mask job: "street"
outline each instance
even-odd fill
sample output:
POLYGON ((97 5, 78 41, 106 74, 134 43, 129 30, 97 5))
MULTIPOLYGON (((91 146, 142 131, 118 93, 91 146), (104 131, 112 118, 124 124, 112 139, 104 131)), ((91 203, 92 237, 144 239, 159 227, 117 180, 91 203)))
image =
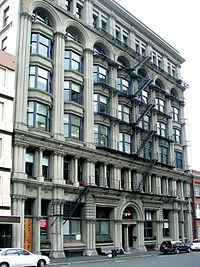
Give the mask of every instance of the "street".
POLYGON ((75 267, 85 267, 83 266, 92 267, 120 267, 125 265, 127 267, 131 266, 132 267, 160 267, 158 266, 165 267, 199 267, 200 265, 200 253, 198 252, 194 252, 190 253, 184 253, 177 255, 178 254, 166 255, 161 255, 163 254, 155 255, 135 256, 121 257, 111 258, 103 259, 99 258, 92 260, 88 257, 88 260, 82 261, 76 261, 74 260, 70 262, 70 261, 69 257, 66 263, 62 263, 50 264, 50 266, 57 266, 62 267, 70 265, 72 265, 75 267))

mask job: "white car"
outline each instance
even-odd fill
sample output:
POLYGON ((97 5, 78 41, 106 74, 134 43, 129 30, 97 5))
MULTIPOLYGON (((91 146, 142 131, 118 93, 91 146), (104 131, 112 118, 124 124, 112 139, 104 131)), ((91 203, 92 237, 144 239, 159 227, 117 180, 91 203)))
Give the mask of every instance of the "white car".
POLYGON ((31 266, 44 267, 45 265, 50 263, 50 259, 46 256, 34 254, 26 250, 18 248, 3 248, 1 249, 0 250, 0 267, 12 267, 31 266))
POLYGON ((194 242, 191 243, 191 249, 194 250, 200 250, 200 240, 196 239, 192 241, 194 242))

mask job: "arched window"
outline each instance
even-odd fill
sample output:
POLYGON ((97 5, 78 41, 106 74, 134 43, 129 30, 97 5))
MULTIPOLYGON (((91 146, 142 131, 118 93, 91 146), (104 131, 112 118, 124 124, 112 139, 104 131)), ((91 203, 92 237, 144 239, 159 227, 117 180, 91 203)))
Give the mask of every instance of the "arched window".
POLYGON ((157 79, 155 82, 155 85, 160 88, 163 89, 165 89, 163 82, 161 80, 157 79))
POLYGON ((67 40, 72 40, 77 42, 81 44, 83 43, 83 40, 81 32, 76 28, 73 26, 69 26, 66 30, 66 34, 67 40))
POLYGON ((34 21, 38 21, 43 23, 51 27, 52 27, 52 25, 48 17, 43 11, 36 9, 35 9, 32 14, 32 20, 34 21))
POLYGON ((134 216, 134 211, 132 207, 126 207, 124 211, 123 212, 123 219, 132 219, 136 216, 134 216))
POLYGON ((139 69, 138 71, 138 75, 144 78, 147 76, 147 72, 143 69, 139 69))
POLYGON ((129 66, 129 63, 128 62, 124 57, 120 56, 117 60, 118 64, 126 68, 130 67, 129 66))
POLYGON ((179 98, 179 96, 176 89, 174 88, 172 88, 171 91, 171 95, 177 98, 179 98))

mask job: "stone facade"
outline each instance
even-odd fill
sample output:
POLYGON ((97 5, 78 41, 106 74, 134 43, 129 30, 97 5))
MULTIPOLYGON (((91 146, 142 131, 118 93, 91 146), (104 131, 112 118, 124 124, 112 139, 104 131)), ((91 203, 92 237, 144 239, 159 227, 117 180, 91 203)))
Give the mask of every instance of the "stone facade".
POLYGON ((106 246, 113 246, 117 248, 145 250, 152 247, 158 248, 163 239, 179 239, 191 242, 192 236, 190 193, 190 175, 188 169, 184 114, 184 91, 187 87, 180 78, 180 67, 184 60, 175 49, 113 1, 99 1, 93 0, 77 1, 21 0, 17 38, 17 70, 14 127, 12 188, 13 214, 21 216, 22 224, 13 226, 13 246, 25 247, 35 252, 47 252, 53 257, 59 257, 79 251, 88 256, 97 254, 106 246))
POLYGON ((193 170, 193 182, 191 186, 191 193, 193 197, 193 215, 192 213, 193 221, 193 239, 199 239, 200 237, 200 172, 196 170, 193 170))

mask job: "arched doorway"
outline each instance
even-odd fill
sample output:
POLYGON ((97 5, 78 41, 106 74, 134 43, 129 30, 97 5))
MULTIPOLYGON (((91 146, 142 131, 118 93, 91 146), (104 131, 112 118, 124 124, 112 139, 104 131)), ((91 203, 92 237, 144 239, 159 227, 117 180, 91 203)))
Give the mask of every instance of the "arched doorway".
POLYGON ((127 206, 124 210, 122 216, 122 245, 124 249, 124 250, 128 251, 133 249, 137 247, 137 227, 136 223, 137 219, 137 215, 136 211, 133 207, 129 206, 127 206))

